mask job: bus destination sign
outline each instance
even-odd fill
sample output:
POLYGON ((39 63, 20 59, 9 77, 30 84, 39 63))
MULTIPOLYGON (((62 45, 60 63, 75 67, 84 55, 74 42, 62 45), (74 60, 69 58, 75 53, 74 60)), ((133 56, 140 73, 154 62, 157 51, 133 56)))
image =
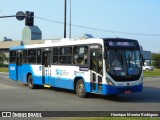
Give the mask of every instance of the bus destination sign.
POLYGON ((136 46, 135 42, 126 42, 122 41, 124 42, 120 41, 122 42, 118 41, 109 41, 108 44, 109 42, 109 46, 117 47, 120 46, 126 47, 124 46, 129 47, 135 47, 136 46))

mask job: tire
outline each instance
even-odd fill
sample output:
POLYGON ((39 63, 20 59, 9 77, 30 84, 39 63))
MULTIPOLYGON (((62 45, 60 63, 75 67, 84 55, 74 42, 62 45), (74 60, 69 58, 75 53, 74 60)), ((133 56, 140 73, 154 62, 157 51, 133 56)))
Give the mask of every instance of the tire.
POLYGON ((118 94, 110 94, 112 95, 107 95, 107 97, 112 98, 118 97, 118 94))
POLYGON ((87 94, 85 90, 85 88, 84 81, 81 79, 77 81, 76 86, 76 93, 80 98, 84 98, 88 95, 87 94))
POLYGON ((35 84, 34 86, 32 75, 29 75, 28 80, 28 86, 30 89, 34 89, 35 88, 35 84))

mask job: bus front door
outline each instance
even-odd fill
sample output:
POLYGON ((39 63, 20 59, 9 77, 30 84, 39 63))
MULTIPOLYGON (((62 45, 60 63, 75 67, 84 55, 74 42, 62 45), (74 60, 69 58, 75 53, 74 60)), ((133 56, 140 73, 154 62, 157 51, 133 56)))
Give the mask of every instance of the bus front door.
POLYGON ((103 69, 102 54, 102 50, 91 50, 91 55, 90 53, 91 57, 90 61, 91 60, 90 62, 91 74, 92 89, 92 92, 98 93, 102 93, 102 83, 103 69))
POLYGON ((43 77, 43 84, 49 85, 49 81, 51 77, 51 52, 50 51, 46 51, 44 52, 43 53, 43 69, 42 73, 43 77))
POLYGON ((16 58, 17 62, 17 71, 16 69, 17 73, 17 80, 22 81, 22 76, 23 78, 22 73, 22 53, 23 52, 19 51, 17 53, 17 60, 16 58))

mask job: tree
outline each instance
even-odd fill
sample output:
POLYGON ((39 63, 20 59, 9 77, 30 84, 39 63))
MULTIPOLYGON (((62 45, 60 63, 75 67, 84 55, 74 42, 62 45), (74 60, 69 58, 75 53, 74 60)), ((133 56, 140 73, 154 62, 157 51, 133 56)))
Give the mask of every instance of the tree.
POLYGON ((9 59, 5 56, 7 55, 2 52, 0 52, 0 67, 2 67, 5 60, 9 61, 7 60, 9 59))
POLYGON ((152 53, 153 66, 157 68, 160 68, 160 53, 152 53))

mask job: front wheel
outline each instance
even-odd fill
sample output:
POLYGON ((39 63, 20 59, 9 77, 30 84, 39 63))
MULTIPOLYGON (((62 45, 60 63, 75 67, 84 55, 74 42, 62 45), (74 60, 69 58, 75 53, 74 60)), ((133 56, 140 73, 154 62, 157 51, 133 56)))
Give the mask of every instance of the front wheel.
POLYGON ((110 94, 112 95, 107 95, 107 97, 112 98, 118 97, 118 94, 110 94))
POLYGON ((81 79, 77 81, 76 86, 76 92, 78 96, 82 98, 86 97, 87 93, 86 94, 85 88, 84 81, 81 79))
POLYGON ((32 75, 29 75, 28 80, 28 86, 30 89, 34 89, 35 88, 35 84, 34 86, 32 75))

